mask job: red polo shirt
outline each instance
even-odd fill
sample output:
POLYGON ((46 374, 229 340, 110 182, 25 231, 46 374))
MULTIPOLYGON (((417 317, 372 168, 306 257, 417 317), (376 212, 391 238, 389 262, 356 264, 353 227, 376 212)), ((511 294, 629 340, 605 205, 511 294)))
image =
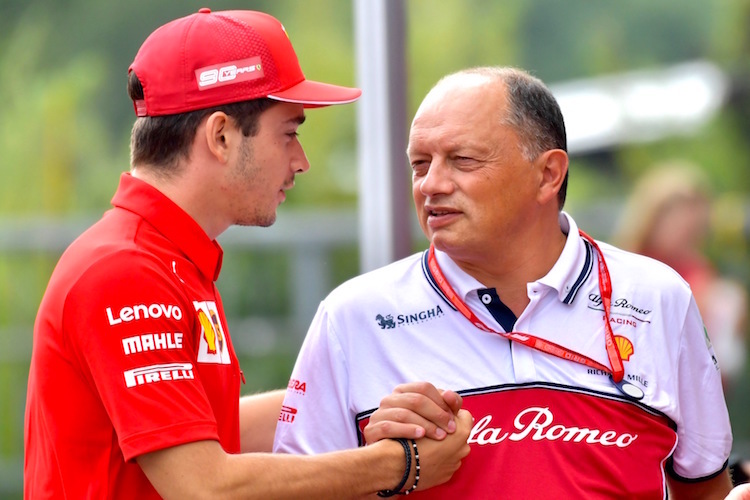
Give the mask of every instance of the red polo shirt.
POLYGON ((199 440, 218 440, 228 453, 239 453, 239 401, 240 371, 231 343, 219 293, 214 284, 221 268, 222 250, 193 219, 158 190, 128 174, 123 174, 111 209, 66 250, 53 273, 36 319, 33 350, 28 385, 25 427, 25 497, 30 498, 159 498, 134 458, 144 453, 199 440))

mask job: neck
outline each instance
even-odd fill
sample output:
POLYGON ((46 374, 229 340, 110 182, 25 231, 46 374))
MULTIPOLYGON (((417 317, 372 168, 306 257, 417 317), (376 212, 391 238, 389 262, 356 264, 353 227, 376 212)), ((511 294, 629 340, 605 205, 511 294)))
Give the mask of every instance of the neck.
POLYGON ((549 237, 544 239, 544 244, 535 243, 527 245, 515 244, 513 249, 508 248, 490 255, 484 254, 475 258, 457 258, 451 257, 460 268, 488 288, 494 288, 503 302, 518 318, 529 303, 527 291, 527 284, 543 277, 550 271, 561 254, 567 238, 559 229, 549 237))
POLYGON ((215 239, 231 225, 225 222, 216 214, 220 214, 215 203, 207 200, 216 200, 217 196, 210 196, 205 193, 211 189, 210 183, 191 177, 193 170, 185 168, 178 174, 163 176, 153 169, 142 167, 133 167, 131 171, 131 175, 153 186, 174 202, 196 221, 206 233, 211 240, 215 239))

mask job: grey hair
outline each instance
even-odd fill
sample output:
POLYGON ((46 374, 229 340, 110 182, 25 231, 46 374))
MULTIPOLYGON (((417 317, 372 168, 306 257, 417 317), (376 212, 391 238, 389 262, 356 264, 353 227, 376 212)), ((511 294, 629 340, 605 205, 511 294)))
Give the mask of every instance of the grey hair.
MULTIPOLYGON (((521 138, 521 152, 528 161, 532 161, 545 151, 556 149, 567 151, 567 141, 563 116, 557 101, 551 92, 541 80, 520 69, 509 67, 495 67, 487 66, 466 69, 453 73, 442 78, 435 87, 444 82, 463 75, 476 75, 484 77, 491 81, 498 81, 504 84, 507 94, 508 110, 500 119, 500 123, 511 126, 521 138)), ((565 201, 568 177, 567 173, 558 195, 558 204, 561 210, 565 201)))

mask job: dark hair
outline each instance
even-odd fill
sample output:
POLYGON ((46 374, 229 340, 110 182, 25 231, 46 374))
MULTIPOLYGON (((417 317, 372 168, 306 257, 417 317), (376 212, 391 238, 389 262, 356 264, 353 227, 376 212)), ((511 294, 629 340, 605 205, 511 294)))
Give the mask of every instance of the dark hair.
MULTIPOLYGON (((479 67, 458 72, 468 74, 478 74, 501 80, 506 86, 509 108, 508 112, 503 118, 504 123, 513 127, 521 138, 522 151, 527 160, 531 161, 544 152, 553 149, 568 150, 564 120, 560 107, 552 93, 541 80, 519 69, 508 67, 479 67)), ((558 195, 558 206, 561 211, 565 203, 568 180, 567 171, 558 195)))
MULTIPOLYGON (((199 125, 204 118, 214 112, 221 111, 236 120, 244 136, 249 137, 257 133, 259 115, 279 101, 263 98, 234 103, 173 115, 138 117, 133 126, 131 134, 131 166, 140 165, 147 165, 152 168, 158 168, 161 174, 173 174, 180 160, 188 158, 192 142, 199 125)), ((143 87, 135 72, 131 71, 128 77, 128 94, 133 101, 144 99, 143 87)))

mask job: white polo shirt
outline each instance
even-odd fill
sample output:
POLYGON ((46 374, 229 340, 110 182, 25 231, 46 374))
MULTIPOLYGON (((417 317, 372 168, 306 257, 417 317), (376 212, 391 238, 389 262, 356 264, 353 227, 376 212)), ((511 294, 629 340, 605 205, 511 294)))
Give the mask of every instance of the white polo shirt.
MULTIPOLYGON (((625 379, 644 391, 640 402, 624 396, 613 384, 607 373, 546 354, 476 328, 438 292, 426 264, 426 253, 417 254, 343 283, 321 303, 296 362, 276 432, 274 452, 311 454, 360 446, 368 417, 398 383, 426 380, 438 387, 459 392, 476 420, 469 439, 472 450, 450 483, 424 492, 432 498, 511 498, 612 497, 665 498, 665 471, 682 480, 703 480, 723 471, 732 448, 731 430, 716 360, 690 289, 675 271, 660 262, 599 243, 610 272, 613 290, 610 322, 625 365, 625 379)), ((573 218, 562 212, 559 223, 568 237, 561 256, 546 276, 527 285, 529 305, 514 323, 495 293, 464 272, 444 253, 436 251, 437 260, 450 285, 482 321, 495 330, 530 333, 610 366, 605 349, 604 317, 594 251, 580 236, 573 218)))

